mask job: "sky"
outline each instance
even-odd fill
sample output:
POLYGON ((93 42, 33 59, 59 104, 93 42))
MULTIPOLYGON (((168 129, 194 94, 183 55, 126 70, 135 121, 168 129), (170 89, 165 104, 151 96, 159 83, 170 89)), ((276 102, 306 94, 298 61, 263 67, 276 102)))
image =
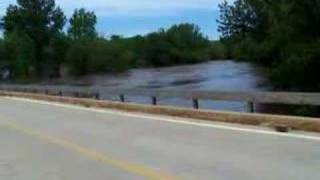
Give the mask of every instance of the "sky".
MULTIPOLYGON (((139 34, 146 34, 150 32, 158 30, 160 28, 167 28, 176 23, 194 23, 200 26, 203 33, 211 39, 216 39, 220 36, 217 31, 217 25, 216 20, 219 16, 218 9, 218 4, 224 0, 56 0, 57 5, 63 9, 67 17, 70 17, 76 8, 82 8, 82 7, 95 12, 98 18, 97 30, 100 35, 107 36, 114 34, 121 35, 127 37, 133 36, 139 34)), ((6 7, 10 4, 15 4, 17 0, 0 0, 0 17, 5 14, 6 7)))

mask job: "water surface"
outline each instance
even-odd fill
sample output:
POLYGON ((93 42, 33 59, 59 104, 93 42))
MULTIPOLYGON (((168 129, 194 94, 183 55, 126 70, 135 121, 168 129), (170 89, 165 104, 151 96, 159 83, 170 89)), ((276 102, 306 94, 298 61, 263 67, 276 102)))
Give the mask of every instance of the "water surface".
MULTIPOLYGON (((135 88, 158 89, 208 90, 227 91, 264 91, 268 89, 266 80, 260 68, 252 64, 244 62, 239 62, 228 60, 221 61, 213 61, 205 63, 193 65, 178 66, 166 68, 157 68, 133 69, 126 73, 117 74, 93 75, 72 81, 74 85, 78 85, 99 86, 117 88, 135 88)), ((202 108, 221 110, 246 111, 247 109, 247 103, 231 102, 224 102, 203 101, 199 102, 202 108)), ((192 107, 192 102, 181 99, 165 98, 167 99, 160 99, 159 103, 167 105, 176 105, 188 107, 192 107)), ((141 103, 150 103, 151 99, 140 97, 128 97, 128 100, 141 103)), ((102 94, 102 98, 117 100, 119 97, 112 97, 107 94, 102 94)))

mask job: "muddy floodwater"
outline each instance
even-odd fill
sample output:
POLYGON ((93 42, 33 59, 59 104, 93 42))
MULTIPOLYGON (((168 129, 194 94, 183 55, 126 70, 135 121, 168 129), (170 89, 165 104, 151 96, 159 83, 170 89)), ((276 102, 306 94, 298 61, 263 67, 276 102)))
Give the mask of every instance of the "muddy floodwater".
MULTIPOLYGON (((133 69, 126 73, 116 74, 109 74, 93 75, 77 79, 60 81, 59 83, 66 84, 70 84, 78 86, 94 86, 101 87, 124 88, 166 89, 200 90, 236 91, 249 91, 253 92, 260 91, 264 91, 268 90, 268 84, 260 68, 252 64, 244 62, 238 62, 230 60, 224 60, 220 61, 213 61, 201 64, 180 66, 165 68, 157 68, 133 69)), ((229 102, 207 101, 200 101, 200 108, 220 110, 247 111, 247 103, 241 102, 229 102)), ((168 105, 175 105, 187 107, 192 107, 192 102, 187 100, 179 99, 166 98, 159 100, 159 104, 168 105)), ((140 97, 128 97, 128 100, 132 102, 145 103, 150 103, 150 98, 140 97)), ((117 100, 119 97, 113 97, 106 94, 102 94, 102 98, 106 99, 117 100)))

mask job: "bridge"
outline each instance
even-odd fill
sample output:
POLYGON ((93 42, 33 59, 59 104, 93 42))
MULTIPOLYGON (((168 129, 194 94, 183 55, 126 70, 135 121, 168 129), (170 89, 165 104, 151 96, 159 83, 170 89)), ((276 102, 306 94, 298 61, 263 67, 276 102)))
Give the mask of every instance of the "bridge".
POLYGON ((259 179, 319 179, 320 158, 317 157, 320 150, 320 119, 314 118, 258 114, 254 113, 255 105, 260 103, 305 105, 320 106, 320 93, 279 93, 263 92, 259 93, 239 92, 193 91, 153 90, 136 89, 132 90, 57 86, 6 86, 2 85, 0 93, 0 179, 49 179, 164 179, 238 179, 242 180, 259 179), (239 101, 248 103, 248 113, 228 112, 201 109, 201 100, 210 100, 239 101), (188 99, 193 105, 194 109, 182 108, 158 105, 158 99, 164 97, 176 97, 188 99), (143 105, 125 103, 127 96, 148 96, 152 105, 143 105), (102 93, 107 93, 118 98, 118 102, 105 101, 101 96, 102 93), (294 130, 287 133, 278 132, 271 128, 284 127, 294 130))

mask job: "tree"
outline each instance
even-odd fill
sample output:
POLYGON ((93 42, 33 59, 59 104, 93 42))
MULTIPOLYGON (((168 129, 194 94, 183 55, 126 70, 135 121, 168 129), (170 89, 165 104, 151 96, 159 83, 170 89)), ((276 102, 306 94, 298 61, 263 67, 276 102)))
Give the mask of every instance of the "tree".
POLYGON ((89 64, 89 57, 91 53, 90 42, 85 40, 76 40, 78 41, 74 41, 68 50, 67 55, 67 63, 69 71, 72 75, 78 76, 82 76, 87 74, 89 72, 88 68, 89 64))
POLYGON ((193 24, 186 23, 182 24, 174 25, 167 30, 161 29, 157 32, 151 33, 144 38, 146 38, 145 53, 145 60, 150 64, 154 66, 168 66, 172 65, 194 63, 201 62, 205 61, 209 59, 209 55, 210 43, 208 39, 200 32, 200 28, 193 24))
POLYGON ((44 51, 45 47, 49 44, 51 39, 55 36, 55 34, 61 33, 66 21, 66 19, 61 9, 55 5, 55 0, 17 0, 17 5, 11 5, 7 8, 7 12, 3 19, 3 26, 5 31, 4 33, 5 35, 17 32, 19 33, 23 33, 30 38, 33 43, 34 49, 34 55, 35 61, 32 65, 35 69, 37 75, 42 75, 44 63, 44 51))
POLYGON ((261 63, 270 68, 270 76, 276 86, 287 90, 291 89, 313 91, 320 89, 318 70, 314 67, 319 67, 320 51, 320 0, 310 0, 306 1, 296 0, 280 0, 276 1, 268 0, 236 0, 232 5, 225 2, 220 5, 220 9, 221 15, 219 21, 219 30, 222 34, 221 38, 228 48, 231 53, 233 58, 253 61, 261 63))
MULTIPOLYGON (((92 68, 92 66, 98 67, 97 66, 101 65, 100 60, 102 59, 97 59, 96 61, 99 65, 95 66, 94 62, 90 62, 90 57, 95 47, 92 46, 97 39, 97 33, 95 27, 97 22, 97 18, 94 12, 89 12, 82 8, 80 9, 76 9, 73 15, 70 20, 70 27, 68 30, 68 34, 69 38, 73 41, 67 54, 67 64, 68 62, 70 72, 74 75, 79 76, 85 75, 91 72, 91 69, 99 69, 97 68, 92 68)), ((99 70, 105 68, 100 66, 99 70)))
POLYGON ((13 76, 21 78, 28 78, 29 75, 30 63, 33 63, 35 61, 34 54, 33 42, 30 37, 23 33, 19 33, 15 32, 16 33, 11 33, 5 36, 4 41, 3 49, 4 53, 3 55, 4 57, 3 61, 1 62, 2 68, 8 70, 12 73, 13 76))
POLYGON ((86 9, 80 8, 82 9, 76 9, 71 19, 70 20, 70 27, 68 31, 68 35, 74 40, 76 40, 84 38, 89 39, 93 39, 97 37, 97 33, 95 27, 95 26, 97 22, 97 18, 94 12, 90 12, 85 10, 86 9))
POLYGON ((220 13, 220 19, 216 21, 219 23, 218 30, 222 35, 222 38, 230 38, 235 36, 239 36, 244 37, 248 33, 254 31, 257 26, 259 22, 259 18, 258 13, 255 7, 250 3, 250 0, 236 0, 233 5, 231 5, 225 0, 224 1, 224 2, 220 4, 219 3, 220 13))
POLYGON ((5 52, 4 45, 4 41, 1 37, 0 40, 0 70, 6 65, 5 52))
POLYGON ((67 54, 70 44, 70 40, 66 35, 65 33, 59 33, 51 40, 49 45, 45 48, 46 62, 47 66, 50 66, 51 68, 47 70, 46 75, 52 78, 59 77, 60 75, 61 70, 61 66, 66 62, 66 58, 67 54))

